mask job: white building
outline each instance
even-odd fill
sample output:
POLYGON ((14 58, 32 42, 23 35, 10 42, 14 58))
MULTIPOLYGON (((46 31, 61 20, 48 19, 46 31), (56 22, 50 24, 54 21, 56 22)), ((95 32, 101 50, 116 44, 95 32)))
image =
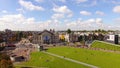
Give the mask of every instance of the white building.
POLYGON ((115 35, 108 35, 107 41, 114 41, 115 39, 115 35))
POLYGON ((65 37, 65 41, 70 42, 70 39, 68 38, 70 38, 68 33, 67 35, 66 33, 65 37))

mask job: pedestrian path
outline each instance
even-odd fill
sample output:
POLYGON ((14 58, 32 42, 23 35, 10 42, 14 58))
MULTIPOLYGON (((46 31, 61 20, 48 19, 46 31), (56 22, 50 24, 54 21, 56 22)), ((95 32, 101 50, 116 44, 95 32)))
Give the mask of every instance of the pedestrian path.
POLYGON ((89 64, 85 63, 75 60, 69 58, 63 57, 65 56, 60 56, 52 53, 43 51, 43 53, 45 53, 56 57, 70 61, 76 63, 80 64, 93 68, 97 68, 99 67, 89 64))

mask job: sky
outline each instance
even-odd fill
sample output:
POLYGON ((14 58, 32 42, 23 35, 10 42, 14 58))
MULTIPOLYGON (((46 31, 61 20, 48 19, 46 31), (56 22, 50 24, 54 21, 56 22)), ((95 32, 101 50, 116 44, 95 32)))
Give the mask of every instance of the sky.
POLYGON ((45 29, 66 30, 69 28, 72 30, 94 30, 98 29, 111 30, 120 30, 120 0, 0 0, 0 30, 9 29, 13 30, 32 31, 40 31, 45 29))

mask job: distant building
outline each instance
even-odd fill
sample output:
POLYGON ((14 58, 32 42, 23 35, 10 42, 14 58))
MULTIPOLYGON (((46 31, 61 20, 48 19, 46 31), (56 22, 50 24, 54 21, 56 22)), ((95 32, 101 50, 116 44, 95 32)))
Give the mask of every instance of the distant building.
POLYGON ((9 29, 5 29, 5 31, 3 32, 10 33, 13 31, 9 29))
POLYGON ((51 44, 59 42, 58 41, 58 36, 53 32, 55 31, 49 30, 51 31, 45 30, 37 34, 33 35, 33 43, 44 44, 51 44))
POLYGON ((107 41, 114 41, 114 39, 115 35, 108 35, 107 41))
POLYGON ((66 41, 65 36, 64 34, 59 34, 59 38, 60 42, 65 42, 66 41))
POLYGON ((78 35, 72 34, 66 34, 68 33, 60 35, 59 36, 60 39, 65 39, 66 42, 77 42, 78 40, 78 35))
POLYGON ((120 43, 120 34, 115 34, 117 35, 114 34, 112 35, 108 35, 106 41, 109 42, 113 43, 118 44, 120 43))
POLYGON ((65 37, 65 41, 70 42, 70 39, 69 34, 66 34, 65 37))

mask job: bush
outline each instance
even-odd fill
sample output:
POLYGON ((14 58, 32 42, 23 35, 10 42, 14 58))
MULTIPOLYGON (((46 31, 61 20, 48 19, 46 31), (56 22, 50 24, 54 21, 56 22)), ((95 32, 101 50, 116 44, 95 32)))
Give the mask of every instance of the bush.
POLYGON ((5 54, 0 53, 0 68, 14 68, 12 61, 11 61, 9 56, 5 54))

